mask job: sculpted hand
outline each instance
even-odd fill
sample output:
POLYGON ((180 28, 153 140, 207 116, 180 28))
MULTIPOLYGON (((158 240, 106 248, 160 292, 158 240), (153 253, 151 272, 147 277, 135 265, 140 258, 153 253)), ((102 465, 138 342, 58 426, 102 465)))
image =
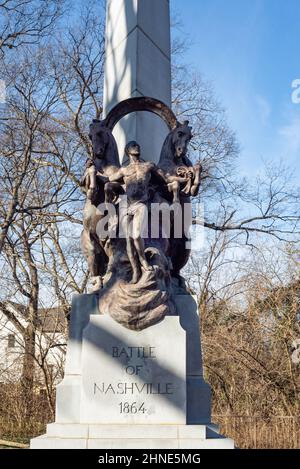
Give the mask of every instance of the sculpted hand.
POLYGON ((195 171, 202 171, 202 165, 200 161, 198 161, 194 166, 195 171))
POLYGON ((177 175, 184 179, 186 182, 187 178, 188 180, 189 174, 188 168, 184 167, 181 167, 177 168, 177 175))

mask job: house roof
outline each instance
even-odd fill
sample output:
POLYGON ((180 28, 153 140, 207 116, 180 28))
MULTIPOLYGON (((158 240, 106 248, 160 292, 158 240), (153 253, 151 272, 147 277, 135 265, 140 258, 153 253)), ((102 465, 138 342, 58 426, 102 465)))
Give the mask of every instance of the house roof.
POLYGON ((39 309, 38 313, 38 317, 41 327, 42 331, 47 333, 60 332, 65 332, 67 325, 67 320, 65 312, 65 308, 61 307, 55 308, 45 308, 39 309))
MULTIPOLYGON (((66 307, 62 307, 46 308, 42 308, 38 309, 38 324, 37 326, 40 331, 47 333, 61 333, 65 331, 67 326, 66 307)), ((8 301, 7 304, 14 308, 18 313, 26 319, 28 315, 28 309, 26 306, 16 303, 12 301, 8 301)))

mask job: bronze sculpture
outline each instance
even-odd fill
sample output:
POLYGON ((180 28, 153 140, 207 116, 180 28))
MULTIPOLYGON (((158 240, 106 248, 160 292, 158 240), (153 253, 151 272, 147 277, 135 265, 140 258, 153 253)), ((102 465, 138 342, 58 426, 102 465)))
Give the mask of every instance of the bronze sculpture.
POLYGON ((82 249, 87 261, 93 284, 93 290, 98 292, 100 313, 110 315, 125 327, 136 330, 141 330, 158 322, 175 309, 172 300, 174 277, 180 278, 180 271, 188 261, 189 251, 186 245, 188 234, 183 232, 177 237, 175 231, 174 212, 182 218, 182 211, 190 202, 190 197, 198 194, 201 175, 201 164, 193 166, 187 155, 188 145, 193 135, 187 121, 179 123, 170 109, 161 102, 151 98, 132 98, 117 105, 103 121, 94 120, 90 127, 90 136, 93 148, 93 159, 88 160, 82 181, 82 185, 87 198, 84 211, 83 230, 81 239, 82 249), (129 159, 128 166, 120 166, 117 147, 112 132, 114 125, 126 114, 138 111, 146 111, 153 112, 163 118, 169 127, 170 131, 164 143, 158 165, 141 161, 141 150, 137 142, 130 142, 126 145, 125 152, 129 159), (163 226, 160 220, 156 231, 157 235, 153 236, 153 218, 151 213, 152 207, 161 204, 172 209, 170 234, 165 235, 163 226), (112 214, 116 225, 115 236, 102 230, 105 219, 105 208, 112 214))

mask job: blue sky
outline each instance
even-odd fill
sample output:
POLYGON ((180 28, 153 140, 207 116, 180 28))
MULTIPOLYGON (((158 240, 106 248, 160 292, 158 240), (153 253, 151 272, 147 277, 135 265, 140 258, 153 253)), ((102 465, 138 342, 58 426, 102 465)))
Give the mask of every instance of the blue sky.
POLYGON ((294 79, 300 78, 300 61, 299 57, 300 33, 300 0, 171 0, 172 11, 179 15, 192 43, 190 50, 186 53, 186 61, 202 74, 205 78, 213 83, 216 95, 227 111, 229 124, 236 132, 241 148, 240 168, 242 173, 253 176, 262 166, 262 159, 276 162, 281 160, 296 169, 295 175, 300 176, 300 104, 294 104, 291 99, 292 91, 291 84, 294 79))

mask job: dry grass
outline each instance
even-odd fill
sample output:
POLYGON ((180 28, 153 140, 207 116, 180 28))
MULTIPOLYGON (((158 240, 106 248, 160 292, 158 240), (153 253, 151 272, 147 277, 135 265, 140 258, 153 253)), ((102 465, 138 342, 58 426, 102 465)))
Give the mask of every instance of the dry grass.
POLYGON ((215 415, 213 418, 214 423, 220 424, 222 434, 234 439, 236 447, 243 449, 300 449, 300 417, 273 417, 267 420, 260 417, 230 416, 225 416, 215 415))
MULTIPOLYGON (((237 448, 246 449, 296 449, 300 448, 300 417, 273 417, 267 420, 259 417, 233 416, 229 416, 213 415, 213 422, 220 425, 220 430, 223 435, 234 439, 237 448)), ((30 439, 38 435, 45 433, 47 420, 46 415, 41 415, 39 420, 32 420, 20 426, 14 422, 6 420, 0 420, 0 432, 1 438, 19 443, 28 444, 30 439)))
POLYGON ((0 387, 0 439, 23 444, 28 444, 30 439, 45 432, 46 424, 52 420, 51 414, 44 394, 34 393, 30 402, 31 406, 31 413, 29 418, 24 415, 22 394, 20 386, 11 384, 7 385, 2 384, 0 387))

